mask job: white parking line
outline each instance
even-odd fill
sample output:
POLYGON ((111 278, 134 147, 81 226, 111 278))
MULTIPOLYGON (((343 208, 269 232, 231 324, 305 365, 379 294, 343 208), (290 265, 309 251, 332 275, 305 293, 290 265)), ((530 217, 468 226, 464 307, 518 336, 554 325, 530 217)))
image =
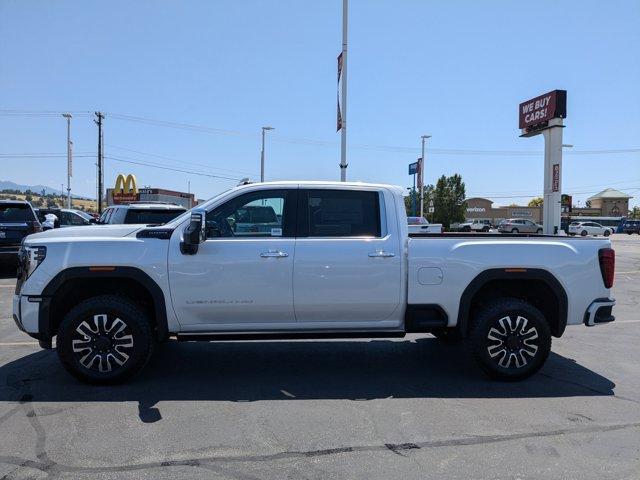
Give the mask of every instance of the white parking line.
POLYGON ((15 288, 15 285, 0 285, 0 288, 15 288))

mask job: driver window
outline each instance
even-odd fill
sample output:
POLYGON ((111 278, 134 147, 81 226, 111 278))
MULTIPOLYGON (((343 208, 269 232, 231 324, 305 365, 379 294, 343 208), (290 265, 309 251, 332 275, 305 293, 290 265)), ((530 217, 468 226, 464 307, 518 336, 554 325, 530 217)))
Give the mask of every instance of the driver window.
POLYGON ((206 230, 207 238, 288 237, 293 237, 293 222, 296 220, 288 216, 286 211, 290 208, 289 203, 293 202, 292 190, 263 190, 242 195, 231 200, 207 213, 206 222, 206 230))

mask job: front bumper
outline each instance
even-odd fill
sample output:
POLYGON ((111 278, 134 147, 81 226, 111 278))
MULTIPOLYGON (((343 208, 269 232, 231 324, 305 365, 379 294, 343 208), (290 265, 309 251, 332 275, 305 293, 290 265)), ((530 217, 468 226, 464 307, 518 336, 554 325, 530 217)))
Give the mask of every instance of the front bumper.
POLYGON ((612 309, 616 302, 612 299, 598 299, 592 302, 585 312, 583 323, 587 326, 594 326, 598 324, 609 323, 613 322, 616 318, 612 314, 612 309))

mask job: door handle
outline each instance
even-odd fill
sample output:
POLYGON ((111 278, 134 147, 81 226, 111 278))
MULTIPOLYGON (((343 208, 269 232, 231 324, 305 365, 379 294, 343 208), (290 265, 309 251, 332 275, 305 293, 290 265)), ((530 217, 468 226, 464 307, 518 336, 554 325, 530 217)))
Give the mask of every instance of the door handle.
POLYGON ((287 257, 290 255, 288 253, 277 250, 268 250, 270 251, 260 253, 260 257, 265 258, 282 258, 287 257))
POLYGON ((395 253, 383 251, 384 250, 379 250, 381 251, 371 252, 367 256, 374 258, 386 258, 395 257, 395 253))

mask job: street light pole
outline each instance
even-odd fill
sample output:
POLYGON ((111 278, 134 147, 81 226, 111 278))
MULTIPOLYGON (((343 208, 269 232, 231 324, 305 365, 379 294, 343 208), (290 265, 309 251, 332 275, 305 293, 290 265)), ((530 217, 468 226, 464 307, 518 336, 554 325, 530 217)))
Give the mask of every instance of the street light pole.
POLYGON ((431 135, 422 135, 421 138, 422 142, 421 143, 422 148, 421 165, 421 183, 419 186, 420 217, 424 217, 423 193, 424 187, 424 177, 425 155, 425 143, 426 139, 431 138, 431 135))
POLYGON ((269 130, 274 130, 274 128, 269 126, 264 126, 266 127, 262 127, 262 137, 261 158, 261 174, 260 181, 264 183, 265 163, 265 132, 269 130))
POLYGON ((67 121, 67 208, 71 209, 70 179, 72 175, 72 146, 70 134, 70 123, 72 115, 68 113, 61 114, 67 121))
POLYGON ((343 19, 342 52, 341 57, 342 61, 341 76, 341 142, 341 160, 340 164, 341 176, 341 181, 346 182, 347 158, 347 153, 346 149, 347 145, 347 45, 348 23, 348 0, 343 0, 343 19))

